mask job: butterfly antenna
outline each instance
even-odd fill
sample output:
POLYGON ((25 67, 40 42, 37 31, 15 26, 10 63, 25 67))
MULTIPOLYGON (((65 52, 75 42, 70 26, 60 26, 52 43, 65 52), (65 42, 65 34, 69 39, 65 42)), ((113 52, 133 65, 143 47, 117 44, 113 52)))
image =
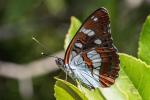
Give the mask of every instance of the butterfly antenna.
POLYGON ((41 52, 41 55, 47 56, 51 58, 57 58, 58 60, 59 57, 51 55, 51 56, 48 55, 43 52, 41 52))
POLYGON ((32 35, 32 39, 44 49, 47 51, 48 51, 46 47, 33 36, 32 35))
MULTIPOLYGON (((32 35, 32 40, 34 40, 37 44, 41 45, 39 46, 43 48, 41 49, 44 49, 47 53, 48 51, 48 49, 40 42, 33 36, 32 35)), ((50 56, 47 54, 43 52, 41 52, 41 55, 50 57, 51 58, 57 58, 58 59, 60 57, 54 56, 50 56)))

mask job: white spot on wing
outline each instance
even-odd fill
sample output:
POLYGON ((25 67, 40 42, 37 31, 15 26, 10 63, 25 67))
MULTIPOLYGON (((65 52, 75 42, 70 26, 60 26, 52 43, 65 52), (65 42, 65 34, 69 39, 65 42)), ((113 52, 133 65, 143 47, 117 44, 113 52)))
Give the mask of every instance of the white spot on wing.
POLYGON ((87 30, 84 28, 83 27, 82 32, 85 32, 87 30))
POLYGON ((93 67, 97 69, 100 69, 99 65, 100 67, 101 65, 101 63, 99 62, 95 63, 93 63, 93 67))
POLYGON ((108 33, 111 33, 110 24, 108 26, 108 33))
POLYGON ((101 66, 101 62, 102 60, 100 56, 100 54, 99 54, 94 50, 91 51, 87 53, 87 57, 91 60, 93 64, 92 64, 94 68, 100 69, 99 66, 101 66))
POLYGON ((88 34, 88 36, 92 36, 96 33, 95 32, 91 30, 88 34))
POLYGON ((100 39, 96 39, 94 42, 94 43, 99 44, 103 43, 102 42, 100 39))
POLYGON ((87 53, 89 55, 90 54, 94 55, 98 53, 94 50, 91 51, 87 53))
POLYGON ((87 54, 87 57, 90 58, 94 55, 92 54, 87 54))
POLYGON ((91 19, 96 22, 97 20, 98 22, 98 18, 94 16, 92 16, 91 19))
POLYGON ((76 46, 80 48, 82 48, 82 44, 80 43, 75 43, 75 47, 76 46))
POLYGON ((93 16, 90 18, 93 19, 95 17, 93 16))
POLYGON ((108 29, 108 33, 111 33, 111 29, 109 27, 108 29))
POLYGON ((92 60, 96 59, 100 59, 100 55, 98 54, 95 55, 90 58, 92 60))
POLYGON ((98 22, 98 18, 96 17, 92 20, 96 22, 97 20, 98 22))
POLYGON ((92 30, 88 29, 87 29, 83 32, 86 34, 90 33, 92 30))
POLYGON ((96 59, 92 60, 93 64, 95 62, 101 62, 101 57, 100 59, 96 59))
POLYGON ((83 27, 80 29, 80 32, 85 32, 86 29, 83 27))
POLYGON ((87 35, 90 36, 92 36, 96 33, 90 29, 85 29, 87 28, 82 27, 80 31, 81 32, 82 32, 87 35))

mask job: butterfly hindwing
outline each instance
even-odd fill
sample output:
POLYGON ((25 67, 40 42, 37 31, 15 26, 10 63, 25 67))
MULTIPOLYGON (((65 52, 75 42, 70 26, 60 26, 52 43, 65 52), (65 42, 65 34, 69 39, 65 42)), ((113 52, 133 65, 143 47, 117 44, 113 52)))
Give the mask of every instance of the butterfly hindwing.
POLYGON ((105 47, 103 48, 98 48, 95 50, 99 53, 97 54, 100 54, 102 60, 101 64, 102 62, 102 64, 99 71, 100 71, 100 75, 99 76, 100 80, 99 80, 101 84, 103 87, 107 87, 111 85, 116 81, 114 80, 118 77, 119 67, 119 56, 117 54, 115 49, 113 48, 109 48, 105 47))
POLYGON ((98 48, 94 48, 81 53, 82 57, 83 60, 89 69, 90 69, 91 73, 97 80, 98 81, 100 82, 101 86, 106 87, 107 87, 111 85, 116 81, 114 80, 118 77, 119 65, 119 58, 117 54, 115 49, 114 48, 102 47, 96 47, 98 48))

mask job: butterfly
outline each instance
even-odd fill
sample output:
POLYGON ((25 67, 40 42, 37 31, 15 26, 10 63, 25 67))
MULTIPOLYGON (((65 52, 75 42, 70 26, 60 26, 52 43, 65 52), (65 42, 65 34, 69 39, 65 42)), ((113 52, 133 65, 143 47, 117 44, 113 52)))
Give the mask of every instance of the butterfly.
POLYGON ((108 12, 106 8, 102 7, 93 12, 84 22, 79 29, 71 41, 65 53, 65 55, 64 59, 58 58, 55 60, 57 65, 72 78, 75 80, 77 80, 86 86, 92 88, 104 87, 108 87, 115 83, 115 79, 118 77, 119 69, 119 56, 118 56, 116 47, 113 44, 112 38, 111 36, 110 21, 108 12))

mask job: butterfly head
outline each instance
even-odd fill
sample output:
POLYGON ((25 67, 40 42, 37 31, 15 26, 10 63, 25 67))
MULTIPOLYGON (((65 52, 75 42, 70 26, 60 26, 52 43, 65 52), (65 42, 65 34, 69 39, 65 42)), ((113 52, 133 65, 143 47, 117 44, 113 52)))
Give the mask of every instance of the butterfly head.
POLYGON ((57 58, 55 61, 58 66, 58 67, 63 68, 64 66, 64 60, 61 58, 57 58))

